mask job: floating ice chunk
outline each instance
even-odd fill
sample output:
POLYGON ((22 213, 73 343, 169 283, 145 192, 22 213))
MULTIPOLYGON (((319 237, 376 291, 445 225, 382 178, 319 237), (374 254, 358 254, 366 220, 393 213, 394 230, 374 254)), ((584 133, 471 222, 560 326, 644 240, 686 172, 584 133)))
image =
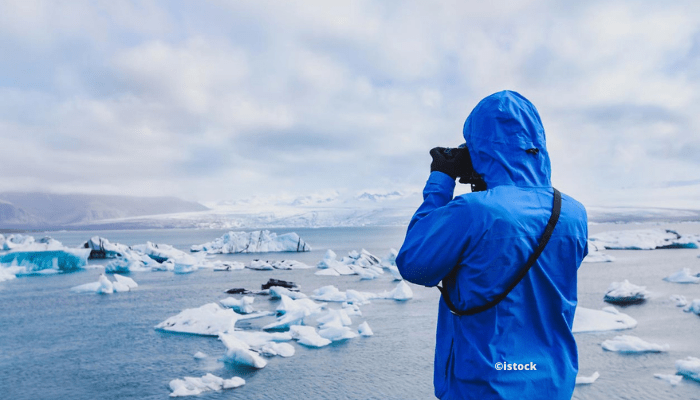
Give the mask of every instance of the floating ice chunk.
POLYGON ((101 274, 97 282, 88 283, 71 288, 71 291, 79 293, 89 292, 101 294, 110 294, 116 292, 124 292, 128 291, 133 287, 139 286, 132 279, 120 276, 121 280, 119 279, 113 283, 103 274, 101 274))
POLYGON ((259 351, 262 355, 270 357, 278 355, 285 358, 292 357, 295 353, 295 349, 291 344, 286 343, 269 342, 260 347, 259 351))
POLYGON ((381 260, 380 265, 389 271, 395 280, 402 280, 400 273, 396 264, 396 259, 398 252, 396 249, 392 248, 387 256, 381 260))
POLYGON ((244 365, 259 369, 266 367, 267 362, 255 352, 251 350, 249 345, 243 341, 232 335, 220 334, 219 339, 223 342, 227 349, 226 354, 221 358, 224 362, 236 365, 244 365))
POLYGON ((278 235, 267 230, 262 231, 242 232, 229 232, 211 242, 200 245, 195 245, 191 247, 191 252, 196 252, 203 251, 211 254, 244 253, 279 252, 304 252, 311 251, 310 246, 303 241, 295 232, 278 235))
POLYGON ((138 287, 138 285, 133 279, 117 274, 113 274, 113 276, 117 282, 127 286, 130 290, 131 289, 138 287))
POLYGON ((362 313, 360 309, 358 304, 352 303, 343 303, 342 306, 348 316, 362 316, 362 313))
POLYGON ((112 243, 108 240, 99 236, 94 236, 80 246, 83 248, 88 248, 91 250, 89 258, 94 259, 102 259, 124 257, 133 252, 129 246, 117 243, 112 243))
POLYGON ((611 283, 605 296, 604 301, 615 304, 634 304, 642 302, 647 298, 648 294, 645 287, 632 284, 626 279, 622 282, 615 282, 611 283))
POLYGON ((322 301, 337 302, 343 302, 347 300, 346 292, 341 292, 338 288, 332 285, 328 285, 317 289, 312 292, 314 293, 311 297, 316 300, 322 301))
POLYGON ((254 297, 249 296, 245 296, 240 299, 230 297, 220 300, 221 305, 231 308, 236 312, 240 314, 248 314, 254 311, 253 307, 254 297))
POLYGON ((306 309, 297 309, 292 311, 288 311, 277 319, 278 320, 265 326, 262 329, 266 331, 270 330, 277 331, 281 331, 288 330, 293 325, 302 325, 304 318, 310 315, 310 311, 306 309))
POLYGON ((678 283, 693 283, 695 284, 700 283, 700 276, 691 274, 690 268, 683 268, 682 270, 672 274, 662 279, 669 282, 678 283))
POLYGON ((268 262, 269 261, 256 259, 252 261, 248 267, 249 268, 255 270, 272 270, 275 268, 268 262))
POLYGON ((47 250, 25 251, 24 247, 19 250, 12 251, 8 253, 0 254, 0 266, 7 267, 23 267, 14 275, 26 275, 41 274, 49 272, 70 272, 84 268, 87 264, 90 249, 74 249, 64 248, 60 250, 47 250))
POLYGON ((134 271, 139 271, 148 270, 143 261, 138 259, 130 259, 122 257, 118 257, 105 265, 105 272, 112 273, 126 273, 134 271))
POLYGON ((600 233, 590 237, 590 241, 607 249, 651 250, 651 249, 674 248, 698 248, 696 237, 685 237, 672 230, 656 229, 640 230, 614 231, 600 233))
POLYGON ((279 286, 270 286, 269 291, 271 299, 279 299, 284 295, 292 299, 300 299, 307 298, 307 295, 301 292, 289 290, 289 289, 279 286))
POLYGON ((613 307, 605 307, 601 310, 595 310, 582 307, 576 307, 573 325, 572 332, 577 333, 585 332, 606 331, 630 329, 636 327, 637 321, 628 315, 620 312, 613 307))
POLYGON ((205 359, 209 357, 208 355, 200 351, 196 352, 193 357, 196 359, 205 359))
POLYGON ((615 258, 602 252, 601 250, 604 250, 604 246, 593 241, 588 241, 588 253, 582 262, 591 263, 611 262, 615 260, 615 258))
POLYGON ((0 266, 0 282, 6 281, 8 280, 15 279, 17 275, 22 273, 26 270, 24 267, 20 267, 16 265, 7 267, 0 266))
POLYGON ((656 373, 658 374, 654 374, 655 379, 656 378, 661 379, 667 382, 673 386, 676 386, 682 380, 683 376, 681 375, 661 374, 656 373))
POLYGON ((331 343, 331 340, 321 337, 313 326, 305 326, 297 325, 290 328, 290 332, 293 338, 298 341, 298 343, 308 347, 313 347, 318 348, 326 346, 331 343))
POLYGON ((225 271, 240 270, 245 268, 245 264, 241 262, 235 261, 227 261, 217 260, 211 263, 211 264, 214 271, 225 271))
POLYGON ((99 285, 96 291, 101 294, 109 294, 114 292, 114 288, 112 282, 108 280, 106 276, 103 274, 101 274, 98 281, 99 285))
POLYGON ((352 324, 351 318, 349 317, 344 309, 337 310, 335 309, 329 309, 325 314, 315 320, 320 324, 319 328, 325 328, 333 326, 337 327, 348 326, 352 324))
POLYGON ((18 234, 12 234, 3 240, 2 246, 1 250, 6 251, 10 251, 26 246, 33 244, 35 240, 33 236, 18 234))
POLYGON ((161 264, 169 259, 181 259, 188 255, 186 253, 171 246, 166 244, 155 244, 151 242, 147 242, 146 244, 134 245, 132 249, 148 256, 161 264))
POLYGON ((215 303, 210 303, 197 308, 186 309, 174 316, 169 318, 155 326, 155 329, 172 332, 184 333, 208 336, 217 336, 222 333, 226 333, 234 330, 235 323, 239 320, 257 318, 271 314, 267 312, 263 312, 245 315, 245 316, 235 313, 232 309, 224 308, 215 303))
POLYGON ((339 341, 350 339, 357 337, 357 333, 348 327, 344 326, 330 326, 328 327, 320 328, 318 332, 319 336, 323 337, 334 342, 339 341))
POLYGON ((352 275, 357 274, 361 276, 361 279, 373 279, 384 272, 379 265, 379 260, 363 248, 361 252, 351 251, 348 256, 338 262, 336 253, 329 249, 324 256, 324 258, 316 265, 320 269, 324 269, 333 270, 337 273, 329 272, 317 272, 316 275, 328 275, 332 276, 336 275, 352 275))
POLYGON ((694 299, 691 304, 687 306, 684 310, 686 312, 691 312, 700 315, 700 299, 694 299))
POLYGON ((584 376, 577 376, 575 382, 576 385, 585 385, 594 383, 599 377, 600 375, 597 371, 592 374, 592 375, 588 377, 584 376))
POLYGON ((310 315, 319 311, 324 307, 308 298, 302 298, 294 300, 287 296, 282 294, 280 303, 276 310, 277 313, 281 315, 290 312, 294 312, 300 310, 307 310, 310 315))
POLYGON ((192 377, 186 377, 183 379, 178 379, 172 380, 169 384, 171 391, 170 397, 179 397, 197 395, 207 391, 216 391, 224 389, 230 389, 239 387, 245 384, 245 379, 238 377, 234 377, 230 379, 224 379, 209 373, 200 378, 192 377))
POLYGON ((690 356, 683 360, 677 360, 675 364, 677 371, 677 373, 694 380, 700 381, 700 358, 690 357, 690 356))
POLYGON ((686 296, 678 295, 674 295, 676 294, 669 296, 670 300, 671 300, 675 302, 677 307, 684 307, 687 305, 687 301, 685 297, 686 296))
POLYGON ((292 340, 292 335, 288 332, 268 332, 244 330, 236 330, 227 334, 233 336, 252 347, 259 347, 269 342, 284 342, 292 340))
POLYGON ((309 269, 314 267, 295 260, 282 260, 280 261, 274 261, 270 264, 276 269, 286 270, 301 269, 309 269))
POLYGON ((402 280, 396 287, 396 288, 391 291, 380 294, 379 297, 389 299, 400 301, 405 301, 413 298, 413 293, 411 289, 407 283, 402 280))
POLYGON ((340 276, 340 272, 339 274, 335 269, 330 268, 328 269, 322 269, 316 272, 315 271, 315 275, 322 276, 340 276))
POLYGON ((622 336, 617 336, 613 339, 604 341, 602 344, 603 349, 609 351, 629 353, 656 352, 663 352, 668 351, 670 345, 666 344, 662 345, 647 342, 637 337, 628 335, 620 335, 622 336))
POLYGON ((369 336, 373 336, 373 332, 366 321, 365 321, 358 326, 358 333, 362 336, 368 337, 369 336))

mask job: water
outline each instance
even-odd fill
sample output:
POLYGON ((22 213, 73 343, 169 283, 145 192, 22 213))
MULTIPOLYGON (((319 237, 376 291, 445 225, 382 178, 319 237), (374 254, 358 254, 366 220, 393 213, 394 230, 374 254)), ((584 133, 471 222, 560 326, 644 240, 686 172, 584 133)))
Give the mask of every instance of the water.
MULTIPOLYGON (((316 277, 313 270, 216 272, 203 270, 183 276, 165 272, 142 272, 129 275, 140 284, 136 291, 109 295, 78 294, 68 291, 73 286, 97 280, 103 263, 91 262, 92 269, 70 274, 21 278, 0 283, 0 397, 10 399, 166 399, 169 394, 168 383, 173 379, 210 373, 226 378, 241 376, 247 381, 243 388, 203 394, 199 398, 214 399, 432 399, 432 366, 438 290, 411 285, 415 298, 405 303, 377 299, 361 308, 364 317, 353 317, 353 328, 366 319, 375 334, 372 338, 357 338, 320 349, 309 349, 294 343, 296 354, 291 358, 270 357, 268 366, 258 371, 236 368, 216 361, 225 347, 215 338, 157 332, 153 326, 186 308, 196 307, 225 298, 224 290, 235 287, 257 288, 271 277, 298 282, 306 293, 327 284, 377 293, 395 287, 388 274, 375 281, 359 281, 359 277, 316 277), (192 357, 199 350, 212 357, 199 362, 192 357)), ((637 285, 646 285, 654 297, 644 304, 623 309, 640 323, 636 329, 618 332, 576 334, 583 376, 599 371, 601 376, 593 385, 577 387, 573 397, 579 399, 700 399, 700 384, 686 379, 675 387, 652 377, 654 373, 675 373, 674 361, 689 356, 700 357, 700 318, 677 309, 667 297, 671 294, 683 294, 689 299, 700 298, 700 285, 670 284, 660 279, 684 267, 700 272, 699 250, 682 249, 649 251, 608 251, 618 259, 610 264, 583 264, 579 273, 579 303, 588 308, 604 308, 603 295, 610 282, 627 278, 637 285), (599 343, 620 334, 634 334, 648 341, 672 345, 668 354, 624 355, 603 351, 599 343)), ((363 248, 382 258, 391 247, 398 248, 403 240, 404 228, 359 228, 293 229, 314 248, 313 252, 247 255, 223 255, 218 257, 247 262, 254 258, 278 259, 291 258, 310 264, 318 263, 328 247, 340 255, 363 248)), ((142 230, 138 231, 54 232, 49 234, 69 246, 77 246, 95 233, 119 243, 134 244, 150 241, 170 244, 183 250, 222 235, 224 230, 142 230)), ((647 227, 632 225, 592 225, 591 232, 618 229, 647 227)), ((700 233, 697 223, 668 226, 684 233, 700 233)), ((277 303, 259 296, 254 303, 257 309, 273 309, 277 303)), ((243 328, 257 328, 270 322, 271 318, 239 322, 243 328)))

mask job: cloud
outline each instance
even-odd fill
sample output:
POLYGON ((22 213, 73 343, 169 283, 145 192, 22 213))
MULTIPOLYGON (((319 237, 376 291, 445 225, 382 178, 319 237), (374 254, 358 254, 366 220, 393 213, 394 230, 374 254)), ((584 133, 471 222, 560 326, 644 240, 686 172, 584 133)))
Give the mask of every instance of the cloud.
MULTIPOLYGON (((615 189, 615 203, 642 201, 650 183, 696 181, 700 148, 698 130, 700 35, 696 23, 700 7, 691 1, 670 4, 615 2, 566 3, 534 1, 492 3, 451 1, 438 3, 357 1, 348 3, 316 1, 285 3, 268 1, 152 2, 143 3, 11 1, 0 4, 0 51, 14 56, 0 59, 0 156, 4 165, 0 190, 37 190, 119 194, 174 195, 194 200, 218 200, 283 192, 301 194, 328 191, 360 192, 367 187, 419 191, 427 176, 430 147, 461 144, 462 125, 471 108, 484 96, 506 88, 520 91, 538 107, 547 130, 555 186, 589 204, 605 204, 615 189)), ((654 195, 648 201, 670 205, 674 201, 654 195)))

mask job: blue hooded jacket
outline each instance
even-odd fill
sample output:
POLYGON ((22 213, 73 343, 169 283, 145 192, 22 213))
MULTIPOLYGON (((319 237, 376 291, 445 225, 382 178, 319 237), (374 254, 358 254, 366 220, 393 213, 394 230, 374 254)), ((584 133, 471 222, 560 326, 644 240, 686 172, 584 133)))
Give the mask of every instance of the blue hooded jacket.
MULTIPOLYGON (((552 211, 553 191, 550 180, 550 161, 546 147, 544 130, 537 109, 517 92, 503 91, 483 99, 470 114, 464 125, 464 137, 476 172, 483 176, 488 190, 452 197, 456 181, 442 172, 431 172, 423 193, 424 201, 412 219, 396 262, 403 277, 410 282, 435 287, 441 280, 457 310, 464 310, 484 304, 501 294, 516 277, 538 244, 552 211), (539 153, 525 152, 536 147, 539 153)), ((454 316, 440 298, 434 368, 435 395, 442 399, 495 399, 528 398, 571 399, 578 369, 577 347, 571 330, 577 301, 577 270, 587 253, 587 218, 585 208, 573 198, 562 194, 561 214, 547 246, 525 277, 502 302, 485 311, 471 316, 454 316)))

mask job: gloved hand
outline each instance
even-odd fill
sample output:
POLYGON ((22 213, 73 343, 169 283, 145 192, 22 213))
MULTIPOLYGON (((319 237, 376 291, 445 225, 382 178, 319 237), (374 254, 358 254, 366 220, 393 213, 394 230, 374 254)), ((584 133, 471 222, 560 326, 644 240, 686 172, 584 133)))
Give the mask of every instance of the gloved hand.
POLYGON ((431 164, 431 172, 436 171, 442 172, 455 179, 459 176, 461 176, 469 159, 468 149, 464 148, 451 148, 437 147, 430 150, 430 155, 432 156, 433 160, 431 164))

